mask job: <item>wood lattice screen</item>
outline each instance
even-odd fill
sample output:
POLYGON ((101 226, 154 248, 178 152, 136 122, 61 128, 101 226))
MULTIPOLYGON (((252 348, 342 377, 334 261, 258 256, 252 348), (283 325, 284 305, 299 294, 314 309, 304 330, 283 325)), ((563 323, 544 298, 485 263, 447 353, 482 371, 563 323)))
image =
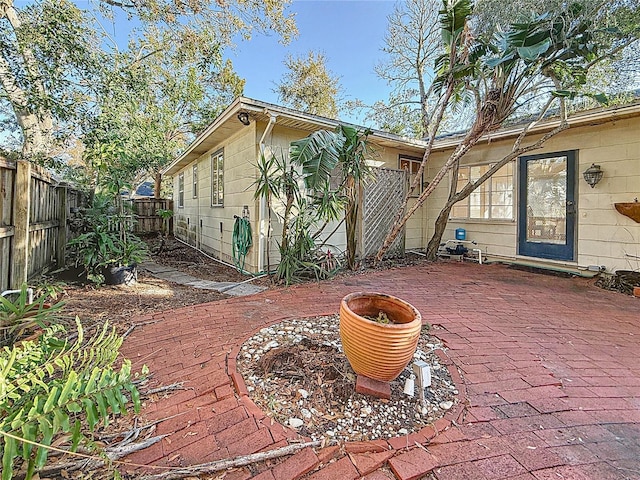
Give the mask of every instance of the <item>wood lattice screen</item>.
MULTIPOLYGON (((367 258, 375 255, 388 233, 405 196, 407 187, 407 179, 405 170, 396 170, 381 168, 373 169, 375 177, 364 189, 362 215, 362 257, 367 258)), ((405 234, 404 229, 391 247, 386 256, 398 256, 404 254, 405 234)))

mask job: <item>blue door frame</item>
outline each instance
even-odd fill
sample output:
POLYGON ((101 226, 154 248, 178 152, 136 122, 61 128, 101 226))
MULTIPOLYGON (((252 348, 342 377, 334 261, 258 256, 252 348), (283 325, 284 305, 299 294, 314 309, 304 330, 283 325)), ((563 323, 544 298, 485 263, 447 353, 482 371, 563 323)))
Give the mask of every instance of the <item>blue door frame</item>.
POLYGON ((576 151, 563 151, 543 154, 519 157, 518 229, 518 251, 519 255, 548 259, 571 261, 575 260, 575 237, 577 216, 576 211, 576 151), (565 233, 557 236, 555 230, 558 225, 553 225, 553 221, 547 222, 543 219, 532 226, 534 218, 529 200, 528 182, 530 166, 544 159, 554 159, 560 157, 566 159, 566 183, 564 191, 565 198, 557 200, 564 202, 564 213, 565 233), (541 232, 545 229, 549 231, 546 235, 541 232), (540 233, 537 238, 535 229, 540 233))

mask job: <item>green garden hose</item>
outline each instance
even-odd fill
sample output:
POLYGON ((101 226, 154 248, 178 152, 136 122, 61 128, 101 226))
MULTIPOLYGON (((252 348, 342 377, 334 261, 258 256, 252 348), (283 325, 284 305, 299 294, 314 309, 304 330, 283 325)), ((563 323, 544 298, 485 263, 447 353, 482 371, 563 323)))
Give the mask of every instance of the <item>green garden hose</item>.
POLYGON ((248 252, 252 245, 252 230, 248 219, 243 217, 235 216, 235 220, 232 237, 232 245, 233 257, 236 268, 240 271, 244 272, 245 259, 248 252))

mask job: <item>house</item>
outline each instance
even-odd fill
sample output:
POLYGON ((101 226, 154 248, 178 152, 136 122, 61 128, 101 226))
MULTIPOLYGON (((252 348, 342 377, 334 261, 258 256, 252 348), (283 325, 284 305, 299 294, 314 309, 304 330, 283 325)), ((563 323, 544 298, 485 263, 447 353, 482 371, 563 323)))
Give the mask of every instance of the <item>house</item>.
MULTIPOLYGON (((455 238, 455 229, 465 229, 467 240, 475 241, 490 259, 580 273, 640 269, 640 223, 616 211, 616 203, 629 203, 640 197, 640 101, 625 105, 586 111, 569 116, 570 128, 547 141, 543 147, 517 159, 500 170, 468 198, 453 207, 444 239, 455 238), (599 165, 602 175, 601 181, 592 186, 586 182, 583 174, 593 165, 599 165)), ((487 135, 461 161, 459 184, 478 177, 491 165, 509 152, 522 127, 514 126, 487 135)), ((433 176, 457 144, 457 140, 444 138, 437 142, 429 162, 427 177, 433 176)), ((433 231, 433 223, 448 196, 448 185, 444 181, 429 198, 425 215, 430 221, 429 237, 433 231)), ((522 144, 529 144, 558 125, 558 119, 551 119, 534 126, 522 144)))
MULTIPOLYGON (((468 198, 454 206, 443 240, 455 239, 455 229, 465 229, 467 240, 475 242, 489 260, 528 264, 571 271, 575 273, 640 269, 640 224, 616 210, 615 203, 630 203, 640 196, 640 102, 584 112, 570 117, 570 128, 545 143, 543 147, 505 166, 468 198), (601 166, 602 179, 592 187, 583 178, 583 174, 592 164, 601 166)), ((227 262, 232 262, 232 236, 234 216, 249 218, 253 231, 253 245, 245 261, 245 269, 254 273, 264 271, 267 247, 272 259, 277 258, 277 244, 267 245, 265 200, 254 199, 254 182, 257 176, 256 163, 263 149, 287 149, 291 141, 303 138, 320 129, 336 129, 337 121, 242 97, 235 100, 162 174, 173 176, 175 236, 227 262)), ((370 162, 391 179, 400 179, 406 188, 407 178, 417 170, 426 146, 424 141, 406 138, 375 130, 369 137, 377 152, 370 162)), ((386 177, 365 189, 365 211, 359 249, 364 256, 374 254, 393 217, 394 195, 404 195, 396 189, 375 191, 376 186, 389 183, 386 177)), ((513 126, 487 135, 462 159, 458 183, 476 178, 493 163, 507 153, 522 127, 513 126)), ((447 198, 450 178, 442 182, 408 223, 399 245, 400 249, 424 249, 433 232, 433 224, 447 198)), ((445 137, 436 141, 421 185, 432 178, 457 144, 458 139, 445 137)), ((558 120, 549 119, 536 125, 526 137, 525 144, 556 127, 558 120)), ((344 231, 338 230, 332 243, 340 249, 344 244, 344 231)))
MULTIPOLYGON (((239 97, 219 115, 162 173, 173 177, 174 205, 174 233, 176 237, 228 263, 233 263, 233 229, 236 216, 247 218, 252 228, 253 245, 244 261, 244 270, 254 273, 265 271, 268 247, 271 263, 278 260, 277 237, 277 225, 271 244, 267 245, 267 213, 264 199, 254 199, 255 181, 258 176, 256 165, 263 151, 287 151, 290 143, 321 129, 334 130, 339 125, 338 121, 247 98, 239 97)), ((375 152, 370 160, 371 165, 389 167, 380 173, 400 180, 403 188, 394 190, 396 200, 405 194, 406 176, 401 167, 416 170, 424 151, 425 142, 401 137, 381 131, 373 131, 369 138, 375 152)), ((387 226, 390 222, 390 215, 380 215, 384 210, 371 207, 369 211, 373 219, 364 226, 362 235, 363 251, 370 254, 378 245, 367 243, 373 236, 367 232, 367 227, 382 232, 381 222, 387 226)), ((425 233, 424 214, 411 220, 405 231, 404 246, 414 249, 421 246, 425 233)), ((343 251, 346 244, 343 226, 329 240, 336 250, 343 251)), ((383 197, 389 205, 390 193, 377 191, 377 198, 383 197)), ((379 187, 386 182, 378 182, 379 187)))

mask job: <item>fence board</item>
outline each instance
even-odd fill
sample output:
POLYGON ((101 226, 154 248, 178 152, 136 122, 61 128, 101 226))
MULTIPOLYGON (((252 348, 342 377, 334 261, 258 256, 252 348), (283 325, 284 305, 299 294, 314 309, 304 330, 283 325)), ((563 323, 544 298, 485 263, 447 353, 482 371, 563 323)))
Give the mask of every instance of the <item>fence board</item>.
POLYGON ((54 266, 62 266, 64 262, 64 253, 68 233, 66 227, 67 212, 69 208, 78 206, 81 202, 81 195, 63 185, 58 185, 45 170, 27 162, 12 162, 0 157, 0 291, 12 288, 18 288, 20 284, 54 266))
POLYGON ((158 210, 173 210, 173 201, 168 199, 141 198, 143 199, 135 199, 131 200, 131 206, 136 219, 134 229, 134 233, 141 234, 161 232, 163 228, 163 219, 157 213, 158 210))

